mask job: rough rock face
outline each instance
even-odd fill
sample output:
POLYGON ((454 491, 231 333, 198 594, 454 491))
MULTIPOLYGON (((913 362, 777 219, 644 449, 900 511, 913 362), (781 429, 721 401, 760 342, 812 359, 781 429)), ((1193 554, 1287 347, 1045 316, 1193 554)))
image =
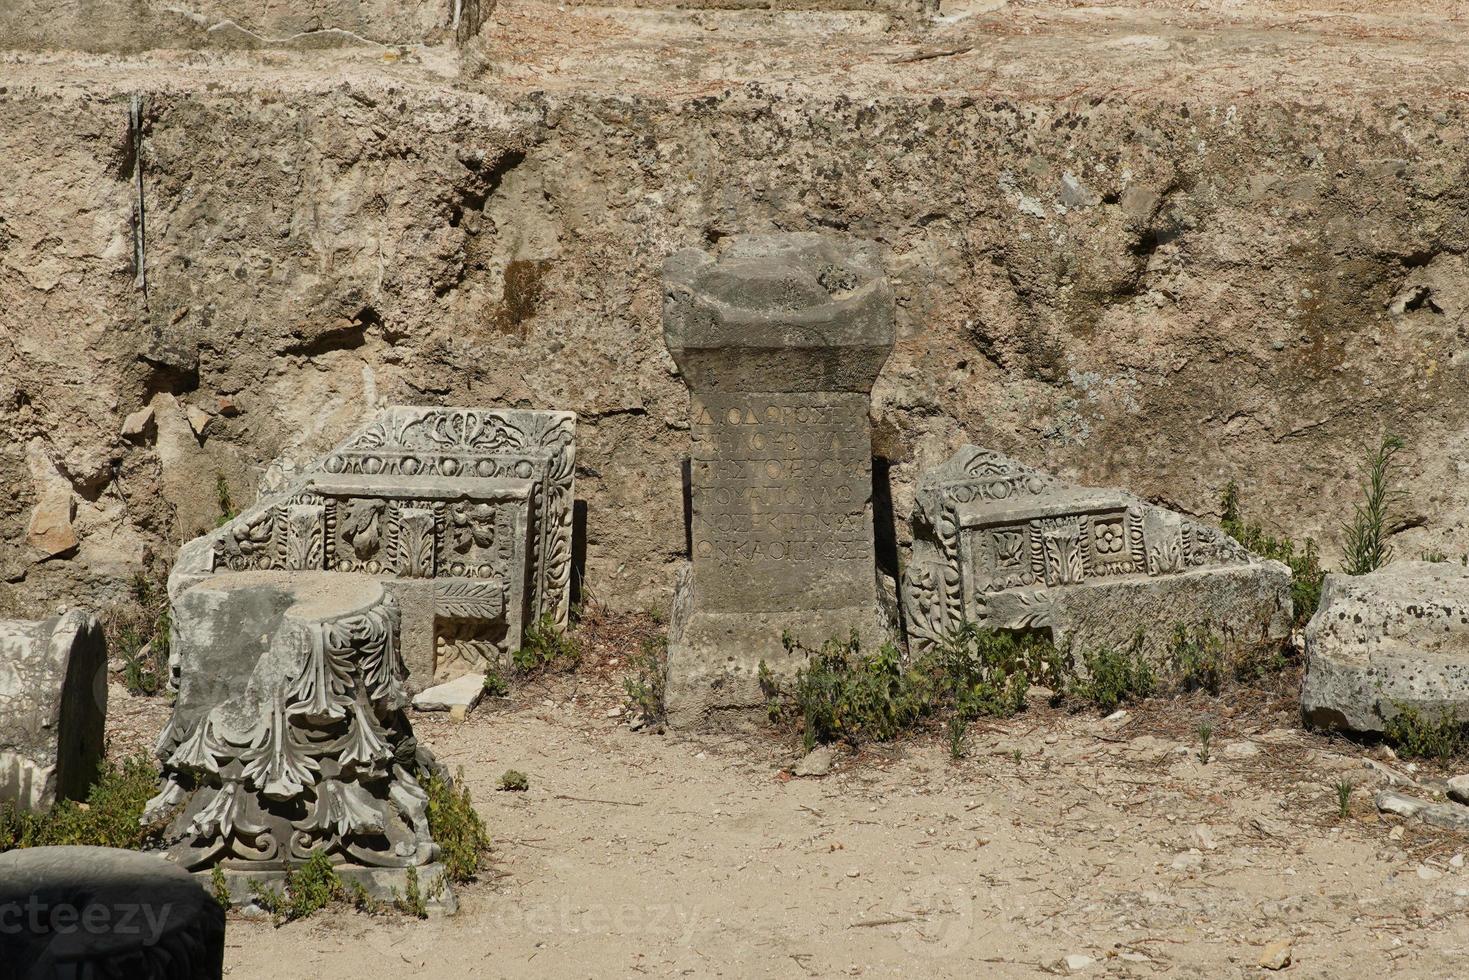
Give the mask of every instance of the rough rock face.
POLYGON ((22 809, 45 810, 62 798, 84 799, 102 760, 104 726, 107 703, 106 642, 96 617, 77 610, 42 621, 0 621, 0 803, 14 803, 22 809))
POLYGON ((0 103, 0 364, 0 610, 4 614, 119 590, 148 554, 165 555, 219 521, 218 479, 239 506, 251 500, 258 472, 278 457, 313 458, 385 403, 504 404, 577 411, 588 584, 615 607, 664 607, 685 551, 680 470, 688 449, 687 396, 661 340, 661 261, 741 232, 842 230, 876 242, 897 303, 897 346, 873 389, 879 553, 892 574, 906 540, 884 542, 884 489, 898 515, 910 511, 917 476, 967 443, 987 445, 1087 485, 1122 486, 1188 515, 1211 515, 1227 480, 1240 481, 1247 517, 1320 540, 1328 562, 1356 480, 1352 466, 1386 429, 1408 439, 1408 519, 1399 551, 1469 549, 1469 382, 1458 337, 1469 309, 1469 181, 1464 181, 1465 107, 1449 84, 1469 68, 1465 23, 1320 0, 1332 18, 1194 3, 1189 10, 1062 10, 1021 2, 954 22, 897 29, 877 15, 611 12, 507 0, 464 60, 452 46, 106 56, 7 54, 0 103), (75 549, 49 558, 25 541, 33 513, 57 478, 70 486, 75 549), (152 406, 154 432, 124 422, 152 406))
POLYGON ((1469 722, 1469 570, 1458 562, 1401 561, 1363 576, 1328 575, 1319 607, 1306 629, 1302 711, 1309 724, 1377 734, 1405 707, 1419 711, 1429 722, 1446 716, 1469 722))
POLYGON ((904 577, 905 626, 912 645, 928 649, 965 622, 1006 630, 1038 631, 1076 651, 1125 647, 1141 635, 1145 652, 1161 663, 1177 628, 1214 631, 1234 656, 1253 656, 1275 650, 1288 638, 1292 612, 1290 571, 1283 563, 1255 558, 1225 533, 1119 490, 1077 487, 990 450, 963 446, 947 463, 921 475, 913 517, 913 552, 904 577))
POLYGON ((869 391, 893 344, 893 298, 872 244, 809 234, 732 237, 716 256, 696 249, 677 253, 665 263, 665 339, 690 391, 691 572, 681 583, 669 634, 667 704, 670 723, 686 728, 717 715, 753 711, 765 702, 757 679, 762 662, 779 681, 789 680, 803 659, 781 644, 787 634, 810 648, 857 631, 870 647, 887 640, 886 618, 880 609, 873 532, 869 391))
POLYGON ((180 677, 175 707, 155 750, 164 772, 162 791, 150 803, 146 820, 172 815, 169 856, 190 871, 222 865, 230 872, 275 875, 320 849, 345 866, 399 872, 414 866, 428 879, 441 873, 426 816, 427 795, 414 776, 420 765, 432 766, 432 758, 418 748, 404 710, 408 702, 398 645, 399 607, 379 582, 361 575, 248 571, 215 575, 185 590, 172 604, 180 677))

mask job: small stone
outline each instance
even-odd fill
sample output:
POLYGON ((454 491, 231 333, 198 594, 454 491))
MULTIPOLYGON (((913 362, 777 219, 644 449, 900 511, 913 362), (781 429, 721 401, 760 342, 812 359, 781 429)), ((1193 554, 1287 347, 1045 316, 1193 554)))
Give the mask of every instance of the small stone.
POLYGON ((27 532, 27 543, 46 557, 59 557, 70 553, 78 547, 79 541, 72 523, 75 512, 74 497, 69 487, 52 485, 45 490, 33 510, 27 532))
POLYGON ((238 416, 241 412, 240 408, 231 398, 224 396, 220 396, 217 400, 217 411, 219 415, 228 418, 232 418, 238 416))
POLYGON ((1425 881, 1431 881, 1442 877, 1442 872, 1429 866, 1421 863, 1416 870, 1417 877, 1425 881))
POLYGON ((152 433, 156 432, 156 421, 154 411, 151 406, 147 406, 128 415, 124 420, 121 430, 121 434, 125 439, 135 442, 141 442, 147 439, 152 433))
POLYGON ((1405 828, 1401 825, 1400 825, 1393 828, 1388 835, 1389 839, 1395 841, 1401 841, 1405 835, 1405 828))
POLYGON ((1215 850, 1218 846, 1218 842, 1211 828, 1205 825, 1198 825, 1193 829, 1192 838, 1197 847, 1206 850, 1215 850))
POLYGON ((1222 757, 1232 759, 1241 759, 1252 758, 1259 755, 1261 751, 1259 745, 1250 741, 1238 741, 1227 744, 1222 751, 1222 757))
POLYGON ((624 710, 620 705, 606 710, 604 717, 611 719, 616 719, 622 717, 624 710))
POLYGON ((1450 778, 1447 782, 1447 794, 1450 799, 1462 804, 1469 805, 1469 774, 1461 774, 1450 778))
POLYGON ((1196 871, 1202 868, 1203 862, 1203 854, 1197 849, 1192 849, 1188 851, 1177 855, 1171 863, 1172 869, 1180 871, 1196 871))
POLYGON ((190 405, 185 408, 185 416, 196 437, 202 439, 207 427, 213 419, 213 416, 194 405, 190 405))
POLYGON ((1082 954, 1069 954, 1063 958, 1061 965, 1067 975, 1082 973, 1093 965, 1095 961, 1092 957, 1082 954))
POLYGON ((1128 711, 1124 709, 1120 709, 1110 714, 1103 719, 1106 722, 1117 722, 1123 720, 1128 717, 1128 711))
POLYGON ((1463 853, 1459 853, 1452 856, 1448 862, 1451 868, 1462 869, 1465 865, 1465 856, 1463 853))
POLYGON ((484 694, 484 680, 481 675, 472 673, 426 689, 415 696, 412 703, 416 710, 425 712, 448 711, 455 720, 463 720, 484 694))
POLYGON ((827 775, 832 767, 834 754, 829 747, 821 746, 808 753, 797 765, 793 774, 800 777, 821 777, 827 775))
POLYGON ((1268 970, 1277 971, 1287 968, 1292 962, 1292 946, 1288 940, 1276 940, 1266 946, 1258 961, 1258 965, 1268 970))
POLYGON ((1377 794, 1375 802, 1379 811, 1409 818, 1418 816, 1428 804, 1424 802, 1393 791, 1384 791, 1377 794))
POLYGON ((851 869, 846 872, 846 876, 849 878, 858 878, 861 874, 860 870, 855 869, 851 869))

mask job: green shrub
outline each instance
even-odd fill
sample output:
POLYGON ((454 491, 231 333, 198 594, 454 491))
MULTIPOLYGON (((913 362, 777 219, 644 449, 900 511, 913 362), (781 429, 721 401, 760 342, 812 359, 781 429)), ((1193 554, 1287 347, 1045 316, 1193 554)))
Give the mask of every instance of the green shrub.
POLYGON ((529 786, 528 776, 522 772, 513 769, 505 771, 500 778, 498 786, 500 791, 522 792, 528 790, 529 786))
POLYGON ((98 778, 89 791, 86 804, 64 799, 46 813, 33 813, 19 810, 9 803, 0 812, 0 851, 23 847, 66 845, 88 845, 134 849, 139 848, 156 834, 159 827, 143 826, 139 822, 147 802, 158 790, 158 773, 147 756, 138 755, 125 760, 120 767, 110 762, 104 762, 98 778))
MULTIPOLYGON (((277 925, 304 918, 333 904, 346 904, 361 912, 376 913, 382 910, 382 905, 371 898, 360 882, 343 882, 326 850, 314 849, 303 864, 284 870, 282 887, 278 888, 252 881, 249 886, 254 902, 272 916, 277 925)), ((228 908, 229 898, 222 871, 217 865, 214 870, 213 885, 217 899, 228 908)), ((416 869, 409 867, 408 874, 410 883, 416 881, 416 869)))
POLYGON ((490 847, 490 838, 482 819, 475 809, 461 768, 456 779, 457 787, 440 774, 430 775, 423 784, 429 798, 427 814, 430 830, 441 849, 440 859, 450 880, 460 882, 471 880, 480 867, 481 858, 490 847))
POLYGON ((1051 643, 1034 635, 988 629, 966 623, 949 635, 930 655, 929 672, 941 680, 951 692, 955 710, 967 719, 983 716, 1010 717, 1022 710, 1030 683, 1045 684, 1054 690, 1065 686, 1072 671, 1063 654, 1051 643))
POLYGON ((1227 668, 1223 640, 1209 628, 1203 627, 1190 631, 1187 626, 1180 624, 1176 627, 1170 650, 1170 661, 1180 686, 1185 691, 1204 690, 1217 697, 1222 688, 1227 668))
POLYGON ((1221 528, 1248 550, 1265 558, 1281 561, 1291 569, 1292 579, 1293 625, 1299 628, 1309 621, 1319 605, 1325 575, 1315 540, 1307 538, 1298 552, 1296 542, 1288 537, 1277 537, 1267 534, 1259 524, 1246 524, 1241 515, 1238 484, 1231 480, 1226 486, 1221 497, 1221 528))
POLYGON ((525 632, 521 647, 513 653, 512 660, 517 673, 523 676, 530 676, 546 671, 568 671, 574 669, 580 662, 582 655, 580 645, 574 637, 557 627, 549 614, 539 619, 525 632))
POLYGON ((667 671, 667 637, 660 635, 645 638, 638 653, 630 663, 633 673, 623 679, 624 688, 632 708, 651 721, 664 718, 667 671))
POLYGON ((396 909, 402 913, 412 915, 420 919, 427 919, 427 906, 426 899, 420 884, 416 868, 408 867, 406 876, 404 896, 395 900, 394 904, 396 909))
POLYGON ((1400 469, 1395 457, 1403 448, 1402 439, 1388 434, 1367 462, 1362 489, 1363 499, 1356 507, 1352 520, 1344 526, 1344 549, 1343 572, 1352 575, 1363 575, 1379 568, 1391 561, 1392 549, 1388 541, 1392 513, 1401 497, 1401 491, 1392 485, 1400 469))
POLYGON ((1394 716, 1388 719, 1384 734, 1402 757, 1444 759, 1455 757, 1469 753, 1469 726, 1448 714, 1426 715, 1414 706, 1396 703, 1394 716))
POLYGON ((1109 714, 1124 704, 1141 700, 1150 696, 1157 686, 1154 668, 1142 653, 1142 638, 1140 635, 1129 648, 1121 649, 1107 648, 1085 651, 1082 660, 1083 669, 1066 691, 1068 697, 1091 704, 1105 714, 1109 714))
POLYGON ((788 635, 782 638, 789 652, 805 651, 808 663, 797 671, 793 691, 794 707, 802 722, 805 748, 842 739, 854 745, 867 741, 888 741, 930 711, 933 691, 927 678, 918 671, 905 671, 898 648, 889 642, 872 654, 863 654, 855 630, 847 641, 827 640, 819 651, 808 652, 788 635))
POLYGON ((493 697, 506 697, 509 693, 509 684, 497 668, 491 666, 485 672, 483 686, 486 695, 493 697))

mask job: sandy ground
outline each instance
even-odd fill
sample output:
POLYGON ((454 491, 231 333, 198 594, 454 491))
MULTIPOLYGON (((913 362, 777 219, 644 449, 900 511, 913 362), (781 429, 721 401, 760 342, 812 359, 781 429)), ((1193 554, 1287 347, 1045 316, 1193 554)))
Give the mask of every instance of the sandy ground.
MULTIPOLYGON (((621 703, 614 650, 582 673, 521 689, 506 707, 479 709, 465 724, 419 714, 414 724, 446 764, 462 771, 496 842, 482 878, 458 889, 459 914, 422 921, 333 910, 280 928, 235 916, 229 925, 226 973, 235 978, 392 976, 396 977, 833 976, 1016 977, 1066 973, 1065 956, 1091 957, 1083 976, 1262 977, 1258 961, 1268 943, 1286 941, 1299 977, 1459 976, 1469 940, 1469 873, 1456 856, 1469 840, 1375 814, 1371 794, 1395 774, 1428 781, 1438 776, 1293 728, 1289 678, 1276 691, 1153 701, 1118 718, 1060 712, 1043 705, 974 733, 967 759, 953 764, 937 731, 839 758, 825 778, 791 778, 797 742, 773 733, 734 739, 636 733, 606 713, 621 703), (494 785, 507 767, 530 774, 528 793, 497 793, 494 785), (1357 784, 1348 820, 1337 817, 1334 783, 1345 776, 1357 784), (1217 726, 1207 765, 1198 759, 1198 724, 1217 726)), ((163 705, 114 692, 113 750, 134 748, 162 718, 163 705)))

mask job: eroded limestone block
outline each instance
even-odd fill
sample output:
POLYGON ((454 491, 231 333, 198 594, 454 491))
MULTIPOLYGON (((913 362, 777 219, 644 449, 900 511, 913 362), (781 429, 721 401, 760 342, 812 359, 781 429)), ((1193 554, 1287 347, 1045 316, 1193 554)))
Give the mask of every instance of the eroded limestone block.
POLYGON ((96 617, 78 610, 42 621, 0 621, 0 803, 13 802, 22 809, 43 810, 62 798, 84 799, 101 762, 107 697, 105 638, 96 617))
POLYGON ((870 410, 870 388, 894 344, 894 303, 874 246, 813 234, 733 237, 717 256, 689 249, 665 262, 665 340, 691 392, 692 563, 680 584, 671 623, 667 698, 671 723, 686 727, 748 712, 764 702, 756 677, 762 660, 783 680, 800 665, 781 645, 786 630, 811 647, 858 630, 871 645, 885 640, 888 626, 879 601, 873 539, 870 410))
POLYGON ((927 650, 965 621, 1001 629, 1038 631, 1075 650, 1128 645, 1141 633, 1144 652, 1161 661, 1178 626, 1213 629, 1237 657, 1276 649, 1288 636, 1291 618, 1290 571, 1284 564, 1255 557, 1222 531, 1117 490, 1077 487, 990 450, 966 445, 947 462, 921 475, 913 513, 913 550, 903 585, 905 623, 912 646, 927 650))
POLYGON ((1469 723, 1469 569, 1457 562, 1403 561, 1362 576, 1327 575, 1320 605, 1305 631, 1306 670, 1303 683, 1302 708, 1306 721, 1319 726, 1379 734, 1403 707, 1416 709, 1432 721, 1449 715, 1469 723))
POLYGON ((197 880, 153 854, 102 847, 68 846, 19 849, 0 855, 0 908, 6 911, 5 929, 0 930, 1 975, 8 977, 136 978, 140 980, 204 980, 222 977, 226 913, 197 880))
POLYGON ((403 651, 414 690, 507 661, 530 624, 543 619, 565 629, 569 611, 574 491, 574 417, 571 413, 467 408, 387 408, 300 474, 278 473, 257 503, 220 528, 183 546, 170 579, 172 597, 216 572, 315 570, 369 575, 383 580, 400 601, 403 651))
POLYGON ((311 572, 247 571, 209 576, 174 599, 174 642, 181 673, 172 718, 158 740, 156 754, 164 769, 163 790, 150 803, 146 821, 173 813, 170 856, 189 871, 221 866, 245 874, 280 871, 321 848, 347 868, 397 869, 423 868, 436 875, 438 851, 426 819, 427 797, 415 775, 432 761, 417 745, 404 710, 408 702, 398 642, 399 608, 390 590, 372 575, 311 572))

